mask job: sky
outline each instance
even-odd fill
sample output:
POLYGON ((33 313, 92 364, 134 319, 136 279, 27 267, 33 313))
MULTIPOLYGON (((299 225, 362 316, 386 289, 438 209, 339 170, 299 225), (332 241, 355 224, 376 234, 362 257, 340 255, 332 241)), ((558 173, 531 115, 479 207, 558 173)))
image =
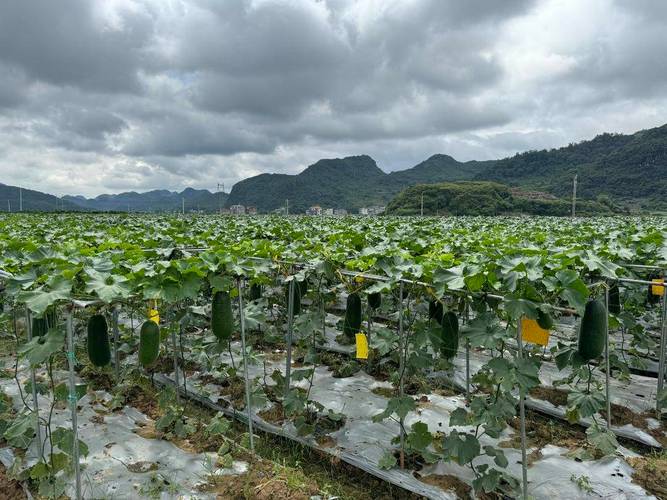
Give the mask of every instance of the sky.
POLYGON ((667 1, 661 0, 186 0, 5 0, 0 3, 0 182, 53 193, 92 196, 133 190, 203 188, 214 190, 223 182, 227 191, 238 180, 265 172, 297 173, 319 159, 369 153, 386 172, 408 168, 439 152, 462 160, 502 158, 522 151, 563 146, 606 132, 629 133, 667 123, 667 1))

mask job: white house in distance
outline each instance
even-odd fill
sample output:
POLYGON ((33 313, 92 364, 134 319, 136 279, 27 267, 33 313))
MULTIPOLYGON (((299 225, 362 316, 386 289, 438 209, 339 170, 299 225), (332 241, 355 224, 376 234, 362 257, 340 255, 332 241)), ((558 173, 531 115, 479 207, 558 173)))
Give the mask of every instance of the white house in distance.
POLYGON ((377 215, 384 213, 386 207, 382 206, 372 206, 368 207, 363 207, 359 209, 359 214, 362 215, 374 216, 377 215))
POLYGON ((236 215, 243 215, 246 213, 245 206, 241 205, 231 205, 229 209, 231 214, 236 215))
POLYGON ((322 214, 322 209, 319 205, 315 205, 310 207, 310 208, 306 210, 306 215, 317 216, 323 215, 322 214))
POLYGON ((333 216, 334 214, 334 209, 332 208, 326 208, 322 210, 322 215, 327 216, 333 216))

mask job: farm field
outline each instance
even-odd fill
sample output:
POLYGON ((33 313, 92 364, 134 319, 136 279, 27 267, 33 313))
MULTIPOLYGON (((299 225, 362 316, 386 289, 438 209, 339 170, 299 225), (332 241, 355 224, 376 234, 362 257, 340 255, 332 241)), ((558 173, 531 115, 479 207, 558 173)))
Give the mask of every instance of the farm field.
POLYGON ((20 498, 250 498, 667 498, 667 390, 664 385, 666 328, 664 275, 667 268, 667 217, 552 218, 548 217, 330 217, 17 214, 0 216, 0 488, 20 498))

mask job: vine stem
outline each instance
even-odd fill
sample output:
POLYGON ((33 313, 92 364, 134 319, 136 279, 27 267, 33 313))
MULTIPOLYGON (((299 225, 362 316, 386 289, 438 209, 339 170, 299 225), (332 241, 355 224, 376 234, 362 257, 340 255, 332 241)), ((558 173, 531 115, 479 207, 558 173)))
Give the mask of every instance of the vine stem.
POLYGON ((25 408, 32 412, 33 410, 27 403, 20 382, 18 378, 18 368, 19 360, 18 351, 20 347, 20 337, 18 331, 17 319, 16 314, 16 309, 13 312, 13 322, 14 332, 16 343, 16 348, 17 354, 14 365, 14 379, 16 383, 19 393, 21 399, 25 408))

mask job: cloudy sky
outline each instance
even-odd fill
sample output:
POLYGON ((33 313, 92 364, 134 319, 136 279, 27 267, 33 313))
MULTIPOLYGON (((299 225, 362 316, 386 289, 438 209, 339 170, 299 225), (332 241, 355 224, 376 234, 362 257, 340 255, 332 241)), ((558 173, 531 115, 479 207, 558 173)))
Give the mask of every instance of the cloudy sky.
POLYGON ((556 147, 588 138, 605 131, 630 132, 667 123, 667 2, 660 0, 190 0, 3 0, 0 4, 0 182, 61 194, 93 194, 161 188, 180 190, 188 186, 213 189, 262 172, 296 173, 320 158, 369 153, 385 171, 407 168, 435 153, 447 153, 460 160, 497 158, 529 149, 556 147))

